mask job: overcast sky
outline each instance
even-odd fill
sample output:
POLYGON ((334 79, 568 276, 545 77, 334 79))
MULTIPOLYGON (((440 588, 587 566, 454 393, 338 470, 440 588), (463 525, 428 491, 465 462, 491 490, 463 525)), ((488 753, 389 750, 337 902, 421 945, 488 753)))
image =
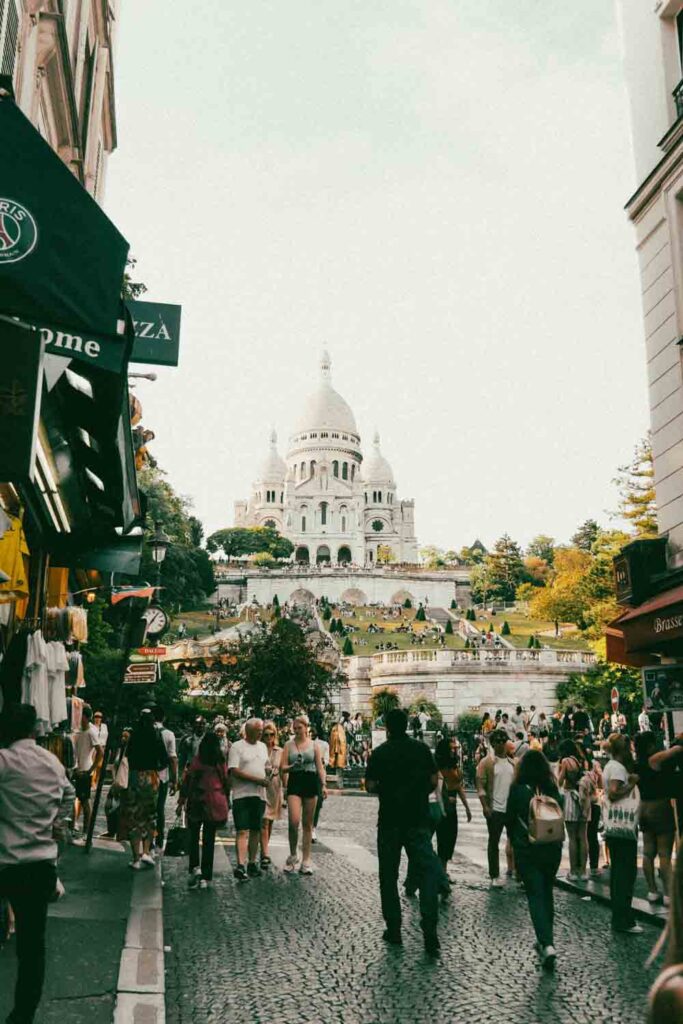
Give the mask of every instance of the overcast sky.
POLYGON ((456 548, 479 536, 488 545, 505 530, 523 543, 542 530, 564 541, 587 516, 604 520, 617 499, 611 480, 647 427, 645 360, 633 233, 622 209, 635 184, 613 0, 572 0, 571 4, 539 4, 537 0, 229 0, 206 7, 180 0, 123 0, 115 68, 119 149, 109 163, 106 209, 129 240, 150 299, 182 303, 181 365, 138 387, 146 425, 157 432, 152 450, 177 490, 190 496, 208 531, 232 524, 234 499, 247 496, 275 425, 282 454, 305 395, 317 382, 320 351, 330 349, 334 384, 355 412, 367 453, 376 427, 403 497, 415 497, 418 541, 456 548))

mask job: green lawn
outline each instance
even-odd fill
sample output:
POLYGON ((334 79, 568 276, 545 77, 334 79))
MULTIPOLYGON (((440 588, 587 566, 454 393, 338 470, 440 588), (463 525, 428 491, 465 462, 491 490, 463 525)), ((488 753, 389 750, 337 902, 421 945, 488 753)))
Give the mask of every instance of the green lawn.
POLYGON ((568 623, 560 623, 561 636, 556 638, 554 634, 554 623, 550 621, 537 620, 526 616, 519 611, 513 610, 508 610, 504 613, 499 613, 494 617, 489 616, 482 618, 478 618, 474 624, 478 629, 485 630, 492 621, 496 633, 500 632, 504 621, 508 622, 512 634, 504 638, 518 648, 526 648, 531 635, 536 634, 543 645, 555 649, 588 650, 589 646, 574 624, 568 623))
MULTIPOLYGON (((360 606, 354 609, 355 615, 346 614, 340 615, 345 626, 357 627, 358 631, 349 634, 355 652, 361 655, 375 653, 381 644, 389 642, 396 645, 401 650, 419 649, 418 645, 411 644, 411 635, 396 631, 397 627, 411 624, 415 633, 419 634, 433 629, 433 622, 415 622, 415 609, 402 609, 400 618, 385 616, 383 609, 360 606), (367 628, 371 623, 384 628, 384 633, 368 633, 367 628), (367 642, 358 644, 358 640, 367 642)), ((447 635, 445 647, 451 649, 464 649, 464 641, 457 635, 447 635)), ((425 647, 439 647, 438 640, 436 636, 425 640, 425 647)), ((331 606, 333 618, 340 618, 338 609, 331 606)), ((323 623, 328 628, 329 620, 323 623)))
MULTIPOLYGON (((172 618, 170 630, 172 634, 177 634, 180 623, 184 621, 186 628, 186 636, 191 637, 196 636, 200 638, 211 635, 216 624, 216 620, 214 611, 193 611, 183 612, 172 618)), ((238 622, 238 618, 228 618, 221 616, 219 623, 219 630, 227 629, 238 622)))

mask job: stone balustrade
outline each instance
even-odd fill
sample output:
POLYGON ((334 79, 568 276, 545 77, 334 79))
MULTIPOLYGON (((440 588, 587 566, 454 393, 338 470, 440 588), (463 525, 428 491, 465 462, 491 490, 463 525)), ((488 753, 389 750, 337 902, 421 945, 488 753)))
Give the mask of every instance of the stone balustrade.
POLYGON ((417 664, 426 662, 437 663, 441 666, 453 666, 460 663, 515 664, 534 663, 545 666, 562 665, 570 665, 586 668, 596 663, 596 654, 588 651, 548 649, 537 650, 508 648, 485 649, 450 650, 436 649, 383 652, 370 656, 374 666, 405 664, 417 664))

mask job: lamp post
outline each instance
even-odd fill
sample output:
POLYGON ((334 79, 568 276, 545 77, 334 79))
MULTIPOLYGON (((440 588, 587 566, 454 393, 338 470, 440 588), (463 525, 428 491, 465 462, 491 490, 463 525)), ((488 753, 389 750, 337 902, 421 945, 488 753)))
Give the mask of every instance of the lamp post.
POLYGON ((157 567, 157 574, 156 587, 159 591, 161 582, 161 566, 166 556, 167 551, 170 545, 170 538, 164 533, 161 522, 155 521, 155 531, 150 540, 150 547, 153 559, 157 567))

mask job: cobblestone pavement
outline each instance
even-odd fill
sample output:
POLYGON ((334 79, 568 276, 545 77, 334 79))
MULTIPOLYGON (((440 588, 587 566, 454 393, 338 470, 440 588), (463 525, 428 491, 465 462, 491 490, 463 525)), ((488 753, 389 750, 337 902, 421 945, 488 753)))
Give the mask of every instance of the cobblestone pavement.
POLYGON ((524 897, 514 886, 489 891, 481 866, 457 853, 451 868, 454 893, 440 915, 441 959, 433 964, 423 954, 417 901, 404 901, 404 948, 387 948, 382 941, 374 839, 377 804, 373 798, 333 796, 326 805, 314 855, 317 871, 312 878, 284 875, 285 822, 277 823, 272 850, 274 867, 269 876, 240 885, 232 880, 233 845, 229 831, 216 853, 217 872, 213 889, 189 892, 186 887, 186 861, 166 858, 164 901, 167 999, 167 1024, 260 1024, 407 1024, 414 1021, 525 1024, 642 1024, 646 993, 656 972, 643 966, 660 931, 649 926, 642 936, 612 936, 607 909, 565 893, 556 892, 558 967, 552 976, 542 972, 532 948, 534 939, 524 897))

